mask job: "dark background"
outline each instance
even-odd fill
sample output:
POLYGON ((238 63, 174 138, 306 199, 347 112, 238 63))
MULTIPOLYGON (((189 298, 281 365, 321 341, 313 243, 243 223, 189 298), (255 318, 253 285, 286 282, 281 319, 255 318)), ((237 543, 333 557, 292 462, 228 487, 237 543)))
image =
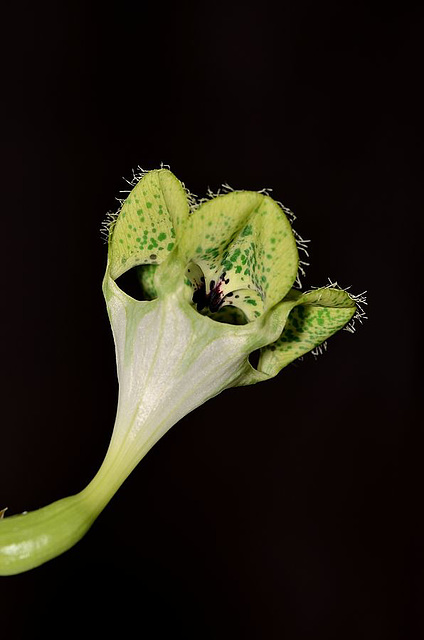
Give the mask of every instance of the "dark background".
POLYGON ((137 165, 150 170, 164 162, 195 193, 202 195, 226 182, 236 189, 272 188, 274 196, 297 213, 296 231, 312 241, 305 287, 324 285, 329 277, 357 293, 368 290, 368 320, 353 336, 345 331, 331 339, 326 356, 306 358, 266 384, 227 391, 186 417, 157 444, 120 490, 84 539, 68 553, 28 574, 0 579, 1 632, 11 638, 99 637, 104 634, 147 639, 414 639, 424 637, 424 557, 421 376, 423 195, 421 117, 423 11, 406 4, 373 8, 367 3, 193 3, 121 2, 100 7, 83 3, 23 3, 3 16, 2 217, 2 409, 0 439, 0 507, 8 505, 10 514, 33 509, 80 490, 98 470, 112 430, 117 393, 113 345, 100 287, 107 254, 98 229, 107 211, 117 209, 116 198, 137 165), (239 408, 231 420, 220 417, 230 402, 239 408))

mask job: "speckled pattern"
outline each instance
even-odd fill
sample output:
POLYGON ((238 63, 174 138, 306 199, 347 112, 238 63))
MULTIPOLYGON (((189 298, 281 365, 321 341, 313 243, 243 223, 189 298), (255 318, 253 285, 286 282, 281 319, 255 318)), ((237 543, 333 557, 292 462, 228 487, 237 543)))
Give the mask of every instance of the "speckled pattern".
POLYGON ((274 375, 289 363, 320 345, 349 322, 356 311, 356 304, 345 291, 331 288, 323 288, 303 294, 296 294, 296 300, 280 337, 276 342, 263 348, 259 362, 258 369, 263 372, 274 375))
POLYGON ((179 180, 169 170, 163 169, 148 172, 136 185, 125 201, 115 223, 112 228, 109 253, 111 276, 115 279, 134 266, 145 264, 160 264, 174 248, 179 229, 189 213, 189 208, 185 191, 179 180))
POLYGON ((284 296, 292 285, 297 273, 298 259, 296 244, 289 222, 280 206, 269 197, 256 192, 236 191, 215 198, 205 203, 187 220, 186 227, 181 243, 181 251, 189 263, 186 274, 187 280, 195 288, 194 299, 199 311, 205 310, 213 314, 228 306, 239 307, 249 321, 254 320, 284 296))
POLYGON ((185 298, 202 314, 228 324, 243 324, 254 321, 270 312, 281 326, 281 335, 275 342, 262 348, 258 366, 260 372, 273 375, 298 357, 314 349, 350 321, 356 310, 355 300, 344 291, 334 287, 326 287, 303 294, 292 288, 296 278, 299 262, 295 237, 283 209, 268 195, 250 191, 234 191, 205 200, 190 212, 187 192, 181 182, 166 168, 144 174, 126 199, 111 229, 109 241, 109 266, 111 278, 115 279, 133 267, 138 267, 138 277, 146 301, 156 297, 154 275, 158 266, 172 255, 181 269, 181 282, 185 282, 185 298))
POLYGON ((221 321, 238 324, 256 319, 277 302, 289 291, 297 275, 298 257, 296 243, 289 223, 281 207, 267 195, 249 191, 234 191, 211 199, 202 204, 190 215, 186 190, 170 171, 162 169, 146 173, 136 185, 125 201, 111 230, 109 259, 111 276, 114 280, 134 266, 142 267, 138 275, 148 299, 155 296, 153 277, 154 267, 148 269, 145 265, 159 265, 175 249, 181 258, 185 273, 181 276, 190 289, 189 297, 198 311, 221 321), (230 311, 226 308, 234 307, 238 311, 230 311))

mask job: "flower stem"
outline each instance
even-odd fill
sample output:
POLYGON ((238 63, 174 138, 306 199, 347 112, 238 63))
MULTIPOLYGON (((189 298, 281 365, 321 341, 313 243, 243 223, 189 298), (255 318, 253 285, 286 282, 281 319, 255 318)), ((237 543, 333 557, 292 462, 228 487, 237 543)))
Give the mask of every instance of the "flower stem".
POLYGON ((16 515, 1 520, 0 527, 0 576, 13 575, 32 569, 61 554, 73 546, 82 538, 139 461, 155 443, 146 442, 136 462, 126 463, 124 447, 118 448, 110 447, 98 472, 87 486, 77 494, 61 499, 37 510, 16 515))

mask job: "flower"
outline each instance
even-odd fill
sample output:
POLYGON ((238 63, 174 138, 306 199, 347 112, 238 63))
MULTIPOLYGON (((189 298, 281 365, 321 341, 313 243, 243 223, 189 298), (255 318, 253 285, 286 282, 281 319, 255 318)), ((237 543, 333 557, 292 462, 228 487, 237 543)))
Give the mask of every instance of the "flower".
POLYGON ((315 348, 350 321, 356 310, 355 299, 333 285, 302 294, 294 288, 299 265, 296 240, 284 210, 269 195, 248 191, 233 191, 195 204, 181 182, 166 168, 142 174, 108 228, 108 261, 103 283, 103 289, 115 343, 119 391, 117 414, 109 448, 100 469, 88 486, 79 493, 32 512, 2 519, 0 526, 0 575, 18 573, 35 567, 65 551, 82 537, 132 470, 163 434, 183 416, 228 387, 251 384, 271 378, 296 358, 315 348), (135 300, 120 287, 120 277, 131 268, 137 271, 142 300, 135 300), (260 353, 257 367, 252 366, 248 356, 258 349, 260 353))

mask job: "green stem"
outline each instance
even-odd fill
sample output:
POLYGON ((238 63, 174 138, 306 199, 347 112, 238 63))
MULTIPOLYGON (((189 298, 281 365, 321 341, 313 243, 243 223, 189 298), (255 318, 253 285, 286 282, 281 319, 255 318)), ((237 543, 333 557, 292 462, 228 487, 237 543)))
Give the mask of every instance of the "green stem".
POLYGON ((0 523, 0 576, 20 573, 34 568, 59 555, 69 549, 81 539, 130 473, 133 468, 121 463, 119 451, 114 453, 109 450, 97 474, 84 490, 76 494, 57 501, 37 510, 5 518, 0 523))
POLYGON ((36 567, 67 550, 83 537, 94 521, 97 514, 92 509, 85 499, 83 492, 57 501, 43 508, 30 512, 5 518, 0 525, 0 575, 10 575, 20 573, 36 567))
POLYGON ((147 304, 133 300, 118 292, 109 303, 110 316, 116 343, 119 392, 117 417, 109 449, 102 465, 93 480, 80 492, 32 512, 4 518, 0 523, 0 575, 16 574, 36 567, 66 551, 80 540, 136 465, 164 433, 189 412, 227 387, 237 383, 249 370, 247 354, 259 345, 260 336, 254 334, 251 326, 235 327, 215 322, 198 314, 187 304, 178 302, 174 295, 147 304))

